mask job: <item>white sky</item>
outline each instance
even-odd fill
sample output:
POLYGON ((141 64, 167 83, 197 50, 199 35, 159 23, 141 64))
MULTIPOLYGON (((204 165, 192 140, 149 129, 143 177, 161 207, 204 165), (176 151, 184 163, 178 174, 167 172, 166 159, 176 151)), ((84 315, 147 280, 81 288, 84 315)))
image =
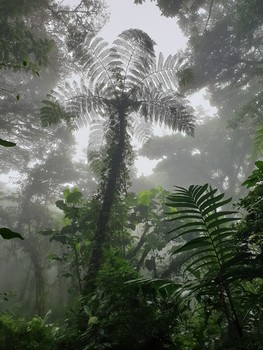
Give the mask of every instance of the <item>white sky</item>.
POLYGON ((132 0, 106 0, 109 7, 110 19, 108 23, 104 26, 99 34, 101 36, 110 43, 123 31, 129 29, 140 29, 144 31, 155 41, 157 45, 155 48, 157 52, 161 51, 165 56, 176 53, 180 49, 186 48, 186 40, 177 24, 175 19, 165 17, 160 15, 160 10, 154 3, 148 0, 142 5, 135 5, 132 0))
MULTIPOLYGON (((166 57, 170 54, 174 54, 179 50, 185 48, 187 39, 185 38, 176 22, 176 18, 168 18, 161 16, 159 8, 152 2, 148 0, 142 5, 135 5, 132 0, 105 0, 109 7, 110 19, 98 34, 111 44, 114 39, 123 31, 129 29, 140 29, 146 32, 156 43, 155 49, 157 54, 160 50, 166 57)), ((149 160, 144 157, 138 157, 134 164, 138 170, 138 176, 142 175, 142 174, 146 176, 152 173, 152 170, 159 161, 153 160, 149 160)), ((79 148, 77 152, 77 157, 86 156, 86 151, 82 152, 87 146, 87 134, 88 130, 79 130, 76 134, 76 136, 79 141, 79 148)), ((205 110, 209 110, 211 114, 216 111, 211 109, 211 107, 208 101, 203 99, 202 94, 195 94, 190 100, 194 108, 199 105, 203 106, 205 110)), ((162 134, 161 130, 158 134, 162 134)))

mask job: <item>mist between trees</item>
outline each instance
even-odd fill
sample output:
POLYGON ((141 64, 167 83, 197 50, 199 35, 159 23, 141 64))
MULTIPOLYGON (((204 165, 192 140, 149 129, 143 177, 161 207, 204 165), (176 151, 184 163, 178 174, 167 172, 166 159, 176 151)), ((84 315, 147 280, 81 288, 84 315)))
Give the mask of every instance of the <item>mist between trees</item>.
MULTIPOLYGON (((111 45, 97 35, 110 16, 105 1, 84 0, 68 4, 52 1, 2 0, 0 6, 0 27, 1 161, 2 170, 0 220, 1 252, 0 279, 0 349, 180 349, 184 350, 223 349, 262 349, 262 214, 263 172, 262 149, 263 138, 262 111, 262 30, 263 4, 261 0, 221 1, 155 0, 152 5, 158 7, 161 15, 176 19, 188 40, 186 49, 166 57, 154 50, 155 40, 141 29, 124 29, 111 45), (193 109, 186 97, 204 89, 217 114, 209 117, 201 106, 193 109), (77 143, 73 133, 88 125, 86 161, 75 158, 77 143), (139 155, 158 162, 151 175, 138 177, 133 161, 139 155), (154 136, 155 126, 166 127, 170 132, 163 136, 154 136), (142 146, 134 150, 134 138, 142 146), (14 180, 6 182, 8 176, 14 180)), ((134 1, 134 6, 144 6, 143 1, 134 1)))

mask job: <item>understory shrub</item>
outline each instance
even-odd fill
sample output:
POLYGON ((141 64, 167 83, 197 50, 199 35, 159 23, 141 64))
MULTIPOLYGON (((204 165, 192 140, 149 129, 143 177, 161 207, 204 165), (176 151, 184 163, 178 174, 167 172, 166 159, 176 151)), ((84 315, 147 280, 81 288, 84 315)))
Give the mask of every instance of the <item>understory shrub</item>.
POLYGON ((51 325, 46 325, 40 317, 34 317, 30 320, 26 320, 25 318, 16 318, 9 314, 0 314, 0 350, 51 350, 55 349, 54 344, 54 339, 53 335, 55 328, 51 325))

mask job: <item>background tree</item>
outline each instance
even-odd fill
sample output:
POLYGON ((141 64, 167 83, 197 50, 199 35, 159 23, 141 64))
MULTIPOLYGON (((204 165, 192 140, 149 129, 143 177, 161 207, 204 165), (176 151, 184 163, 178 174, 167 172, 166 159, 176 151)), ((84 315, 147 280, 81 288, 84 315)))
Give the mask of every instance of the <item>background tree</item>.
POLYGON ((237 111, 253 97, 261 92, 262 78, 262 33, 261 29, 262 23, 263 6, 260 0, 236 2, 230 5, 228 1, 221 0, 216 2, 212 1, 198 1, 193 4, 186 0, 179 1, 163 0, 158 0, 157 4, 165 16, 177 16, 179 20, 179 25, 188 38, 188 47, 183 56, 187 58, 186 69, 190 69, 193 78, 186 88, 192 91, 207 86, 212 93, 212 101, 226 118, 227 114, 223 111, 225 107, 232 106, 231 114, 237 111), (166 7, 166 12, 162 9, 166 7), (244 88, 249 85, 249 89, 244 88))
POLYGON ((179 134, 169 135, 162 137, 155 137, 151 142, 144 145, 140 152, 141 155, 153 159, 160 160, 153 170, 153 174, 147 177, 152 183, 158 183, 166 188, 167 190, 173 186, 175 181, 180 186, 184 187, 191 183, 201 183, 206 182, 219 189, 219 191, 235 198, 239 198, 245 190, 241 185, 250 172, 253 167, 253 161, 250 156, 252 142, 250 133, 241 128, 237 130, 228 129, 224 120, 215 117, 211 118, 208 117, 198 121, 194 140, 179 134))

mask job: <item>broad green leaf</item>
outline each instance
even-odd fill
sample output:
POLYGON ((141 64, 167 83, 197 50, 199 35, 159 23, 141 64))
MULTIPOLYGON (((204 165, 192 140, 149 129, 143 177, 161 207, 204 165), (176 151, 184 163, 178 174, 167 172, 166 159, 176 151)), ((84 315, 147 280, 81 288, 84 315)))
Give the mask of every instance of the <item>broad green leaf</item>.
POLYGON ((67 199, 67 203, 77 204, 80 200, 82 197, 83 196, 81 192, 77 191, 73 191, 75 192, 72 192, 68 195, 66 201, 67 199))
POLYGON ((59 200, 55 202, 56 206, 60 209, 62 210, 66 210, 68 208, 66 204, 65 204, 63 200, 59 200))
POLYGON ((1 139, 0 140, 0 145, 6 147, 12 147, 16 146, 16 143, 15 143, 1 139))
POLYGON ((149 206, 151 199, 151 192, 149 191, 143 191, 139 193, 138 198, 138 203, 143 205, 145 206, 149 206))
POLYGON ((0 234, 3 238, 4 239, 9 239, 18 238, 22 240, 25 239, 20 235, 22 234, 13 231, 7 228, 0 228, 0 234))
POLYGON ((255 164, 258 168, 259 169, 262 171, 263 171, 263 161, 256 161, 255 164))
POLYGON ((63 192, 64 197, 66 200, 68 196, 71 192, 70 193, 70 189, 66 188, 63 192))

